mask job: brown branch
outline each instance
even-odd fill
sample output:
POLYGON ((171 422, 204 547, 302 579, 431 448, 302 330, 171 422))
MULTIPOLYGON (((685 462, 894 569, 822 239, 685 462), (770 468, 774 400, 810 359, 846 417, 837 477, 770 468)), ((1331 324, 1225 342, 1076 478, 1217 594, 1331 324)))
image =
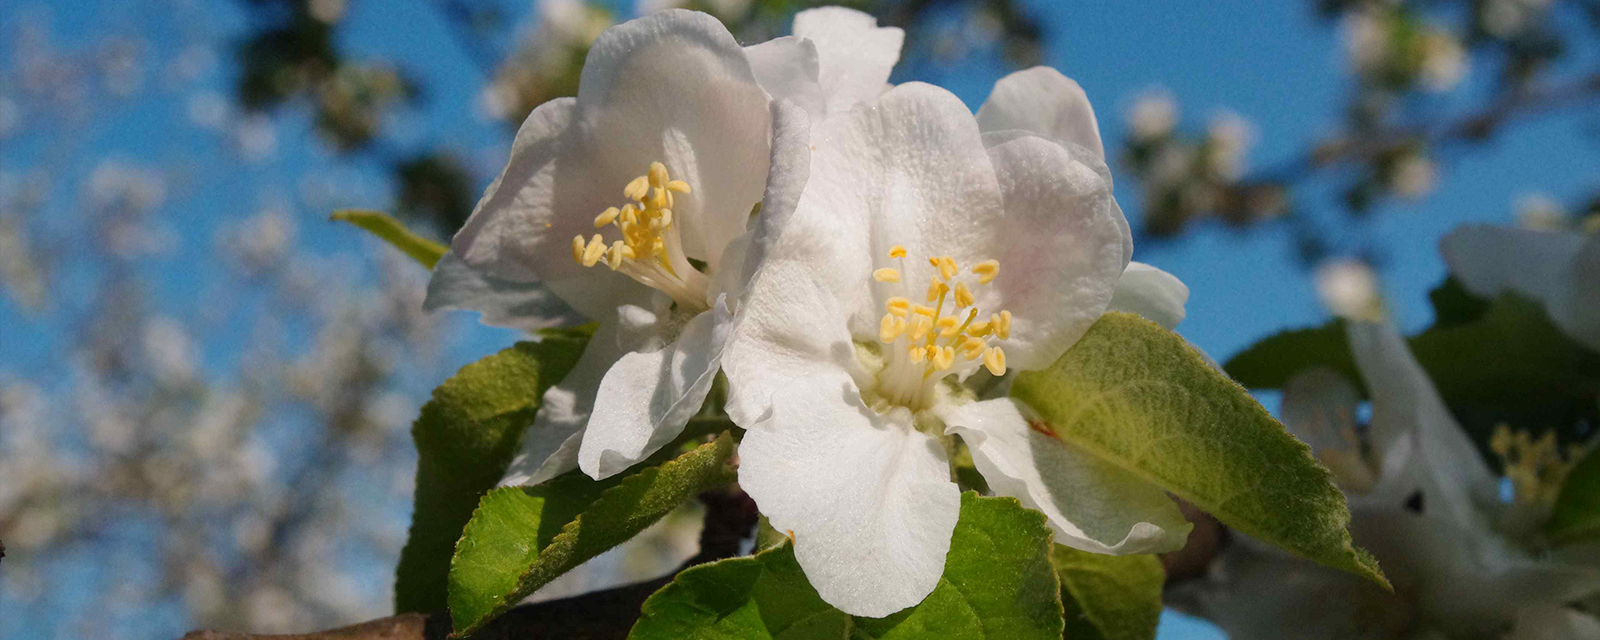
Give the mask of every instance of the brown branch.
MULTIPOLYGON (((471 640, 605 640, 625 638, 635 622, 642 604, 652 594, 673 580, 674 574, 653 580, 566 598, 518 606, 491 622, 473 636, 471 640)), ((183 636, 182 640, 446 640, 452 630, 448 614, 405 613, 344 627, 306 634, 264 635, 210 631, 195 631, 183 636)), ((695 565, 737 555, 741 541, 751 535, 758 517, 754 502, 741 491, 709 491, 698 497, 707 507, 706 523, 700 538, 700 552, 680 567, 679 571, 695 565)))
POLYGON ((1551 110, 1600 96, 1600 70, 1594 70, 1566 80, 1509 92, 1479 110, 1450 120, 1393 127, 1352 139, 1328 141, 1317 145, 1300 157, 1257 173, 1240 182, 1241 187, 1284 185, 1307 178, 1322 169, 1339 164, 1370 161, 1416 143, 1438 146, 1456 142, 1480 141, 1488 138, 1518 117, 1551 110))

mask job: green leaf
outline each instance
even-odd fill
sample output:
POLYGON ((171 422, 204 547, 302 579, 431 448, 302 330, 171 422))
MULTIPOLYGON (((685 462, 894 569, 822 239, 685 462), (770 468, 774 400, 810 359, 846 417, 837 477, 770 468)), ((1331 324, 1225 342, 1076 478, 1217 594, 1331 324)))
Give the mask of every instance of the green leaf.
POLYGON ((1371 555, 1354 547, 1347 529, 1349 511, 1329 472, 1315 461, 1308 446, 1296 439, 1240 386, 1214 369, 1179 336, 1133 314, 1107 313, 1049 369, 1018 374, 1010 394, 1035 409, 1059 437, 1188 501, 1232 527, 1317 562, 1387 584, 1371 555))
MULTIPOLYGON (((1600 356, 1566 337, 1548 318, 1540 304, 1508 293, 1496 299, 1472 321, 1460 320, 1470 313, 1464 310, 1408 340, 1410 347, 1450 409, 1486 455, 1495 427, 1503 423, 1525 428, 1555 428, 1562 443, 1582 441, 1582 425, 1600 422, 1600 405, 1594 400, 1600 387, 1600 356)), ((1289 331, 1269 337, 1229 360, 1224 369, 1246 388, 1279 389, 1297 372, 1316 365, 1328 366, 1342 373, 1366 394, 1365 387, 1351 356, 1342 320, 1321 327, 1289 331)))
POLYGON ((1115 556, 1086 552, 1056 544, 1053 556, 1054 565, 1062 586, 1062 600, 1066 611, 1067 637, 1082 640, 1149 640, 1154 639, 1163 605, 1162 596, 1166 572, 1159 559, 1152 555, 1115 556))
POLYGON ((413 426, 412 435, 419 454, 412 524, 408 540, 402 551, 396 579, 395 606, 399 612, 443 612, 446 608, 447 577, 456 542, 482 495, 498 483, 515 452, 523 432, 531 424, 545 390, 565 376, 581 354, 587 338, 574 335, 547 335, 540 343, 524 342, 468 365, 436 389, 413 426))
POLYGON ((632 474, 593 496, 564 496, 560 488, 523 490, 516 488, 499 489, 485 496, 462 535, 450 568, 449 608, 457 635, 468 635, 550 581, 595 556, 631 538, 700 492, 735 480, 730 463, 734 450, 734 438, 725 432, 715 440, 662 465, 632 474), (558 522, 565 524, 551 537, 551 525, 558 522))
POLYGON ((714 639, 799 640, 818 638, 876 640, 975 639, 1057 640, 1062 637, 1063 625, 1058 583, 1050 560, 1051 532, 1040 513, 1024 509, 1012 498, 985 498, 969 492, 962 495, 962 508, 940 583, 922 603, 882 619, 854 618, 824 603, 806 579, 787 542, 751 557, 726 560, 685 570, 643 604, 642 615, 628 638, 635 640, 710 640, 714 639))
POLYGON ((407 229, 398 221, 382 212, 362 210, 340 210, 331 215, 331 220, 347 222, 362 228, 390 244, 431 270, 447 251, 447 247, 439 243, 415 234, 407 229))
POLYGON ((1453 277, 1447 276, 1441 284, 1429 292, 1429 299, 1435 311, 1435 326, 1442 327, 1469 323, 1479 320, 1486 313, 1490 306, 1490 300, 1475 295, 1468 291, 1453 277))
POLYGON ((1584 457, 1569 472, 1558 494, 1547 529, 1551 539, 1560 542, 1566 542, 1584 538, 1600 538, 1600 447, 1592 447, 1584 457))

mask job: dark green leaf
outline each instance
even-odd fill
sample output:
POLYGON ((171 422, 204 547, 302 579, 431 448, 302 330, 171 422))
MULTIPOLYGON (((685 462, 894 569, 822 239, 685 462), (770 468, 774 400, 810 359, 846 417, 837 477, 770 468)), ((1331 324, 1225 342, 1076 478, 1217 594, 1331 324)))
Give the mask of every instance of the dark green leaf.
POLYGON ((409 538, 402 552, 396 580, 396 611, 443 612, 446 608, 447 576, 455 545, 481 496, 498 482, 515 452, 524 430, 531 424, 544 391, 567 373, 583 350, 586 339, 578 335, 550 336, 538 343, 524 342, 468 365, 434 391, 432 399, 424 406, 411 432, 419 454, 412 523, 409 538))
POLYGON ((1151 555, 1114 556, 1081 551, 1056 544, 1052 558, 1063 589, 1062 599, 1066 611, 1067 637, 1079 640, 1152 640, 1155 636, 1163 604, 1162 600, 1165 572, 1159 559, 1151 555))
POLYGON ((331 215, 331 220, 348 222, 365 230, 385 241, 431 270, 447 251, 445 246, 437 242, 414 234, 393 218, 381 212, 360 210, 340 210, 331 215))
POLYGON ((1062 637, 1063 625, 1056 575, 1050 560, 1051 533, 1041 516, 1009 498, 983 498, 969 492, 962 496, 962 510, 947 557, 945 572, 935 590, 921 604, 882 619, 854 618, 827 605, 807 582, 787 542, 748 558, 732 559, 689 569, 644 603, 641 618, 629 637, 636 640, 675 639, 765 639, 804 640, 812 638, 886 640, 943 639, 961 640, 993 638, 1055 640, 1062 637))
POLYGON ((660 466, 648 468, 628 476, 591 499, 587 495, 572 497, 562 495, 562 488, 499 489, 486 496, 462 534, 450 570, 449 606, 456 634, 468 635, 548 582, 602 552, 628 540, 700 492, 735 479, 729 463, 734 451, 734 438, 726 432, 717 439, 660 466), (548 536, 558 519, 566 523, 555 536, 548 536), (579 511, 568 521, 566 513, 579 511))
POLYGON ((1590 449, 1586 456, 1580 460, 1567 476, 1558 495, 1547 530, 1552 539, 1563 542, 1586 538, 1600 538, 1600 447, 1590 449))
MULTIPOLYGON (((1531 429, 1555 428, 1560 442, 1581 442, 1583 425, 1600 421, 1600 404, 1595 401, 1600 385, 1600 356, 1568 338, 1548 320, 1540 304, 1509 294, 1497 298, 1475 321, 1433 327, 1408 340, 1412 350, 1459 421, 1485 452, 1496 425, 1505 424, 1531 429)), ((1328 366, 1347 376, 1365 394, 1365 388, 1352 359, 1341 320, 1318 328, 1288 331, 1269 337, 1229 360, 1225 368, 1241 385, 1259 389, 1280 389, 1293 374, 1315 365, 1328 366)))
POLYGON ((1347 531, 1349 511, 1329 472, 1315 461, 1308 446, 1293 437, 1241 387, 1214 369, 1178 335, 1131 314, 1107 313, 1049 369, 1017 375, 1010 394, 1033 408, 1061 439, 1191 502, 1233 528, 1315 561, 1387 584, 1371 555, 1354 547, 1347 531))

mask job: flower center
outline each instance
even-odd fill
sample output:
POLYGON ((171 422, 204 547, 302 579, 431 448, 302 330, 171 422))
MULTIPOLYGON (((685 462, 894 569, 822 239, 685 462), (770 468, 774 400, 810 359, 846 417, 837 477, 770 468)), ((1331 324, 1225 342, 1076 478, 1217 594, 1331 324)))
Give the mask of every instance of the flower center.
MULTIPOLYGON (((934 388, 949 372, 981 365, 997 376, 1006 373, 1006 359, 1003 349, 990 343, 1009 338, 1012 320, 1010 311, 1001 310, 980 321, 972 288, 990 284, 998 276, 999 264, 997 260, 985 260, 971 267, 972 286, 962 277, 959 265, 949 256, 927 258, 935 270, 925 296, 926 304, 913 303, 908 295, 892 297, 885 304, 885 312, 880 322, 879 341, 885 345, 885 364, 878 376, 878 394, 891 403, 920 411, 932 404, 934 388)), ((878 282, 901 283, 906 249, 897 244, 889 251, 889 257, 902 263, 900 268, 879 268, 871 276, 878 282)))
POLYGON ((572 242, 573 259, 578 263, 590 268, 602 263, 614 271, 619 271, 646 285, 666 293, 682 306, 693 312, 707 310, 707 278, 689 263, 683 251, 673 212, 676 194, 691 194, 691 188, 685 181, 672 180, 663 162, 652 162, 647 173, 630 181, 623 190, 624 197, 633 201, 620 208, 610 207, 596 217, 594 223, 596 230, 615 225, 621 233, 621 239, 607 244, 601 234, 596 233, 587 241, 579 234, 572 242))

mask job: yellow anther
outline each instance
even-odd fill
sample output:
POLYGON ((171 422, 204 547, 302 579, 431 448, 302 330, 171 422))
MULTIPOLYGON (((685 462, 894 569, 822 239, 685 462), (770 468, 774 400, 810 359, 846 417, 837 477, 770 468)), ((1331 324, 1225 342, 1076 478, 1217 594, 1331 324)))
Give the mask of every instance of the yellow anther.
POLYGON ((624 258, 631 257, 632 250, 628 249, 624 241, 618 240, 613 242, 607 256, 607 264, 610 269, 615 270, 620 267, 624 258))
POLYGON ((968 337, 962 345, 962 349, 964 357, 969 360, 975 360, 980 358, 987 345, 985 341, 979 338, 973 337, 968 337))
POLYGON ((958 282, 954 290, 956 303, 959 308, 965 308, 973 304, 975 300, 974 296, 965 283, 958 282))
POLYGON ((659 228, 663 229, 671 225, 674 218, 672 210, 668 209, 661 209, 658 213, 660 214, 652 224, 659 223, 659 228))
POLYGON ((890 250, 888 254, 890 258, 902 258, 906 256, 907 252, 903 245, 894 245, 890 250))
POLYGON ((685 181, 679 180, 672 180, 666 183, 665 187, 668 191, 685 194, 692 193, 690 186, 685 181))
POLYGON ((985 337, 991 333, 992 329, 992 324, 988 321, 977 321, 970 324, 967 331, 969 335, 979 338, 985 337))
POLYGON ((582 259, 582 264, 587 267, 593 266, 597 264, 606 251, 606 246, 601 235, 595 234, 591 239, 584 252, 582 259))
POLYGON ((640 210, 635 204, 629 203, 624 206, 621 210, 620 216, 625 224, 638 224, 639 220, 638 214, 640 210))
POLYGON ((999 347, 992 347, 985 351, 983 355, 983 364, 992 374, 997 376, 1004 375, 1006 371, 1006 361, 1004 351, 999 347))
POLYGON ((886 304, 886 311, 890 314, 903 318, 907 316, 911 303, 909 299, 904 297, 891 297, 886 304))
POLYGON ((997 260, 990 259, 979 263, 972 268, 971 272, 979 277, 979 284, 987 284, 994 280, 998 274, 999 264, 997 260))
POLYGON ((958 321, 956 317, 952 316, 945 316, 940 318, 935 322, 935 326, 939 328, 941 337, 948 337, 958 333, 958 321))
POLYGON ((623 193, 627 199, 638 201, 643 201, 648 192, 649 184, 648 176, 639 176, 628 183, 625 187, 623 193))
POLYGON ((924 316, 920 316, 910 320, 910 330, 909 337, 913 342, 920 341, 928 335, 933 324, 932 320, 924 316))
POLYGON ((648 207, 656 209, 664 209, 670 207, 669 199, 665 190, 660 188, 656 188, 652 192, 649 198, 644 201, 648 207))
POLYGON ((897 283, 901 281, 901 274, 897 269, 891 268, 880 268, 873 272, 874 279, 879 282, 886 282, 897 283))
POLYGON ((1012 319, 1012 315, 1010 311, 1006 310, 1002 310, 998 315, 991 318, 994 322, 994 327, 995 335, 1001 339, 1008 339, 1010 334, 1012 319))
POLYGON ((911 363, 918 364, 923 362, 926 356, 925 352, 921 346, 913 346, 909 348, 908 357, 911 363))
POLYGON ((949 291, 949 286, 935 278, 931 278, 929 288, 926 297, 927 301, 931 302, 939 299, 939 297, 949 291))
POLYGON ((651 187, 663 188, 670 181, 670 177, 666 168, 662 162, 651 162, 647 176, 651 187))
POLYGON ((905 320, 890 314, 887 314, 882 317, 880 324, 880 341, 886 343, 891 343, 903 333, 907 324, 905 320))
POLYGON ((955 351, 950 347, 947 346, 942 348, 938 348, 932 359, 935 367, 940 370, 947 369, 951 367, 954 363, 955 357, 955 351))
POLYGON ((913 304, 911 307, 911 311, 917 314, 931 318, 935 317, 937 312, 933 307, 931 307, 919 304, 913 304))
POLYGON ((572 244, 572 252, 574 261, 579 264, 582 264, 586 246, 586 243, 583 237, 580 235, 574 237, 572 244))
POLYGON ((958 268, 955 261, 949 256, 944 256, 939 259, 937 266, 939 270, 940 274, 943 279, 948 280, 956 276, 958 272, 958 268))
POLYGON ((930 266, 937 268, 940 266, 940 259, 937 257, 929 257, 928 259, 930 266))
POLYGON ((620 214, 620 210, 616 207, 610 207, 596 217, 594 223, 594 228, 602 228, 613 223, 617 219, 620 214))

